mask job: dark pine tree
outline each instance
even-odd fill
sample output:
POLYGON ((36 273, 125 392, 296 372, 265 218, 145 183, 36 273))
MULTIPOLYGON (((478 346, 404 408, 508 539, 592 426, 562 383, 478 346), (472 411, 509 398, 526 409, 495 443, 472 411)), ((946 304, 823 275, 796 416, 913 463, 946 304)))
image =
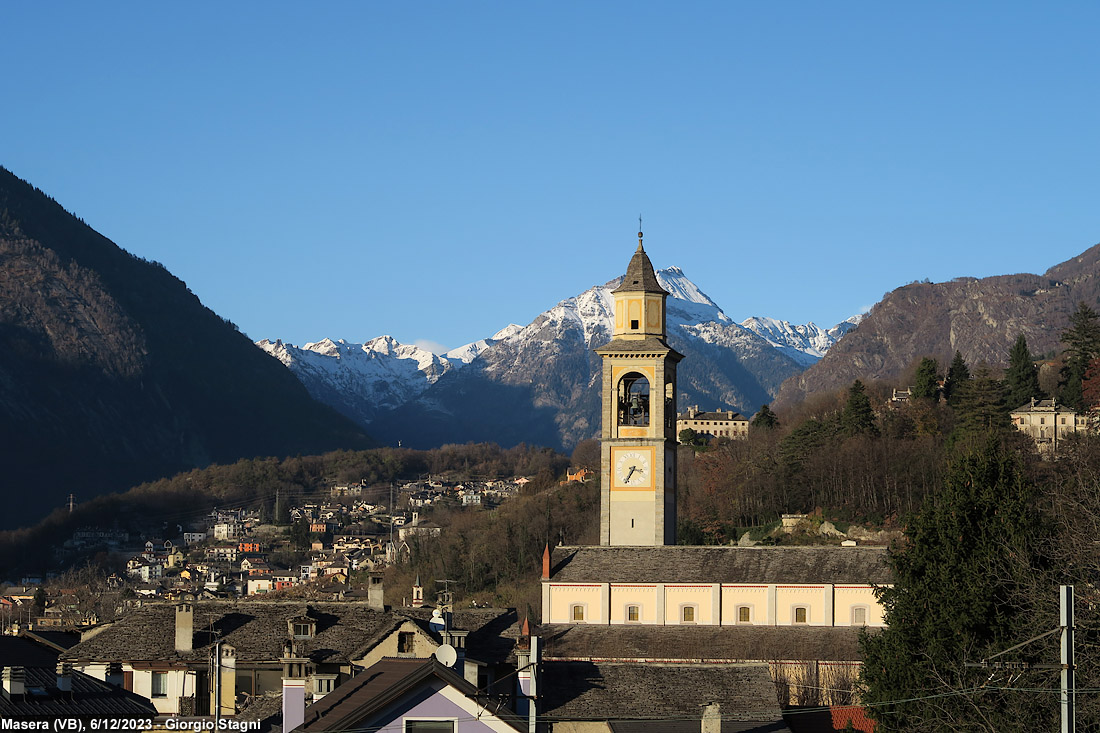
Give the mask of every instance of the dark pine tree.
POLYGON ((911 391, 911 399, 928 399, 933 400, 937 398, 939 390, 938 366, 936 360, 926 356, 920 362, 916 371, 915 382, 911 391))
MULTIPOLYGON (((964 666, 1010 648, 1034 635, 1033 614, 1021 606, 1017 592, 1030 571, 1043 565, 1038 558, 1043 525, 1035 519, 1036 488, 1023 478, 1018 456, 992 435, 986 435, 971 452, 952 464, 941 490, 927 497, 920 511, 908 521, 906 545, 892 549, 887 559, 895 575, 894 585, 879 592, 885 611, 886 629, 862 635, 864 702, 877 722, 877 732, 1049 730, 1057 696, 1004 691, 1004 683, 985 686, 991 671, 964 666)), ((1028 657, 1027 649, 1011 658, 1028 657)))
POLYGON ((1061 340, 1066 346, 1064 351, 1065 361, 1061 376, 1062 380, 1060 400, 1082 413, 1086 408, 1082 386, 1089 363, 1100 355, 1100 316, 1082 301, 1071 316, 1070 325, 1060 336, 1061 340))
POLYGON ((878 430, 875 424, 875 416, 864 386, 860 380, 855 380, 849 390, 849 396, 841 415, 840 422, 842 432, 849 437, 862 434, 878 435, 878 430))
POLYGON ((775 413, 771 411, 768 404, 764 404, 760 409, 751 422, 751 426, 755 428, 761 428, 771 430, 779 427, 779 420, 775 413))
POLYGON ((1005 373, 1006 405, 1009 409, 1015 409, 1030 402, 1034 398, 1040 398, 1042 394, 1038 378, 1038 374, 1025 338, 1021 333, 1016 341, 1010 353, 1009 366, 1005 373))
POLYGON ((982 435, 987 432, 1003 433, 1010 432, 1012 428, 1008 413, 1005 408, 1003 383, 994 377, 992 370, 984 362, 976 368, 972 377, 959 392, 956 410, 957 421, 955 435, 958 439, 982 435))
POLYGON ((965 383, 969 380, 970 376, 969 370, 962 356, 960 351, 956 351, 955 355, 948 370, 945 380, 944 391, 944 396, 949 405, 956 406, 961 390, 965 388, 965 383))

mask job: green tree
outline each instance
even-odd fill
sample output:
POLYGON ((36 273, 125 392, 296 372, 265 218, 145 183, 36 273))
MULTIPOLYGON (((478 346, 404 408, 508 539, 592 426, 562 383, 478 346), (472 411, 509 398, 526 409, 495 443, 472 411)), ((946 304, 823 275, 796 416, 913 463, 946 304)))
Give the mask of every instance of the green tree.
POLYGON ((878 429, 875 424, 875 416, 864 386, 860 380, 855 380, 849 390, 849 396, 841 414, 840 423, 842 432, 849 437, 862 434, 878 435, 878 429))
POLYGON ((997 690, 1005 684, 983 687, 990 671, 964 666, 1005 650, 1034 634, 1029 611, 1020 607, 1017 589, 1037 566, 1043 531, 1033 508, 1038 490, 1024 478, 1017 454, 1003 447, 996 435, 987 435, 976 449, 952 463, 940 492, 928 496, 919 512, 908 522, 906 545, 892 548, 886 560, 894 572, 894 585, 878 590, 884 607, 886 627, 881 632, 862 634, 864 700, 880 731, 993 731, 1046 729, 1055 697, 997 690))
POLYGON ((1086 409, 1084 402, 1082 385, 1089 363, 1100 355, 1100 316, 1082 301, 1070 318, 1070 326, 1059 336, 1064 345, 1065 364, 1062 370, 1062 384, 1060 397, 1062 402, 1070 405, 1079 411, 1086 409))
POLYGON ((680 444, 692 446, 697 445, 698 438, 697 433, 691 428, 685 428, 679 432, 678 436, 680 444))
POLYGON ((1017 339, 1010 353, 1009 365, 1005 373, 1006 404, 1009 409, 1015 409, 1028 403, 1032 398, 1039 398, 1042 394, 1038 378, 1038 371, 1035 367, 1033 359, 1025 338, 1021 333, 1017 339))
POLYGON ((301 518, 295 521, 292 526, 290 534, 290 540, 293 547, 299 550, 309 549, 311 545, 310 527, 308 519, 301 518))
POLYGON ((945 399, 949 405, 954 406, 957 404, 961 390, 965 389, 965 384, 970 378, 969 370, 962 356, 960 351, 956 351, 955 355, 948 370, 946 377, 943 391, 945 399))
POLYGON ((911 391, 911 397, 915 399, 929 399, 933 400, 938 396, 939 388, 938 366, 935 359, 928 357, 923 357, 918 365, 915 377, 915 382, 911 391))
POLYGON ((761 428, 769 430, 776 429, 779 425, 779 421, 777 415, 770 409, 768 404, 763 404, 760 409, 751 422, 751 426, 755 428, 761 428))
POLYGON ((1007 432, 1012 430, 1008 413, 1005 408, 1003 383, 994 377, 991 369, 984 362, 976 368, 972 377, 958 395, 956 414, 957 419, 955 437, 960 438, 978 436, 988 432, 1007 432))

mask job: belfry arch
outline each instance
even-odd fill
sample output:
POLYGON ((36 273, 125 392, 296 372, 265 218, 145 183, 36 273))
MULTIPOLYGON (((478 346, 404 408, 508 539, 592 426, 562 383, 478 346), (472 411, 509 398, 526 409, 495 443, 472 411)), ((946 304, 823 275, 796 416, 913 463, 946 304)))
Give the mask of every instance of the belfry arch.
POLYGON ((644 427, 650 425, 650 387, 649 380, 642 374, 638 372, 629 372, 619 380, 617 392, 618 398, 618 425, 624 426, 644 427))

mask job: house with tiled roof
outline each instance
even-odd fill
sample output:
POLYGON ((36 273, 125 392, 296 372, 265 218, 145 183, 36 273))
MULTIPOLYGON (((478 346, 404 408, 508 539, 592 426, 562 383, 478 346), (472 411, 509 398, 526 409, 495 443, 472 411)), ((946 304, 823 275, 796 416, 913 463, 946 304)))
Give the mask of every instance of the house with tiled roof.
MULTIPOLYGON (((363 674, 339 687, 321 701, 304 709, 302 726, 294 729, 306 733, 326 731, 366 730, 398 733, 426 730, 447 730, 474 733, 513 733, 527 730, 527 720, 519 717, 496 696, 491 696, 436 659, 399 659, 387 658, 375 663, 363 674)), ((288 713, 283 709, 283 729, 288 730, 288 713)))
POLYGON ((238 701, 279 691, 287 672, 287 659, 299 660, 308 700, 322 698, 339 684, 385 656, 427 658, 446 640, 462 650, 458 674, 488 686, 498 677, 506 677, 512 642, 489 641, 515 625, 515 612, 480 610, 454 612, 445 636, 431 624, 430 610, 390 610, 381 606, 381 587, 376 587, 376 595, 366 602, 234 601, 144 605, 62 654, 63 660, 92 677, 114 683, 149 699, 161 714, 213 714, 219 707, 212 694, 221 678, 221 715, 235 715, 238 701))
MULTIPOLYGON (((157 712, 147 700, 72 669, 70 665, 58 662, 60 644, 38 637, 0 636, 0 719, 5 729, 17 728, 27 729, 38 722, 52 726, 56 720, 92 721, 108 722, 124 719, 151 719, 157 712)), ((64 644, 69 640, 57 640, 64 644)))

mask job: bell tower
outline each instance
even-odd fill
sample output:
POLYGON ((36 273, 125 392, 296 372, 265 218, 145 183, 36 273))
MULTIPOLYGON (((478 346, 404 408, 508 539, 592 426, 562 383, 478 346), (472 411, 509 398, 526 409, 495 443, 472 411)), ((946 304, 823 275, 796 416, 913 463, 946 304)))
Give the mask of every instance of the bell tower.
POLYGON ((666 343, 666 299, 669 293, 662 288, 642 244, 642 232, 638 232, 638 248, 631 259, 622 283, 613 291, 615 313, 612 340, 595 352, 602 357, 601 508, 601 545, 648 546, 671 545, 676 543, 676 367, 683 357, 666 343))

